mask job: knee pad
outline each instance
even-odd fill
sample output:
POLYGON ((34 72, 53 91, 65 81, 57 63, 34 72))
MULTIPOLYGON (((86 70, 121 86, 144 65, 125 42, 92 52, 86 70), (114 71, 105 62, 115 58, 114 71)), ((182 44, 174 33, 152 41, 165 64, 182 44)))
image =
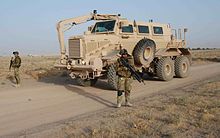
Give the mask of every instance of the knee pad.
POLYGON ((122 96, 123 92, 124 91, 118 91, 117 94, 117 96, 122 96))

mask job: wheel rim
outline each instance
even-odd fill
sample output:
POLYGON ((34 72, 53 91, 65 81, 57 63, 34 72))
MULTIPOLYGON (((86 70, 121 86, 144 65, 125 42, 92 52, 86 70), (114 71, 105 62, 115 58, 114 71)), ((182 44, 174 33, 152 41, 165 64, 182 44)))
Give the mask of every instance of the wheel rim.
POLYGON ((171 66, 168 64, 166 64, 165 67, 165 71, 167 75, 170 75, 171 73, 171 66))
POLYGON ((187 64, 184 62, 182 65, 182 70, 184 73, 187 72, 188 68, 187 64))
POLYGON ((144 57, 145 59, 149 59, 150 58, 152 53, 151 48, 147 47, 146 49, 145 47, 144 53, 144 57))

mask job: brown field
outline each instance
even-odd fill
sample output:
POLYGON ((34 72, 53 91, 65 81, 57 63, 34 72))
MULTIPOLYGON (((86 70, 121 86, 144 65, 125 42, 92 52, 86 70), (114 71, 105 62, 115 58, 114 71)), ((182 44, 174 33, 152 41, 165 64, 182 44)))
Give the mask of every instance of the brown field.
POLYGON ((220 62, 220 49, 215 49, 217 50, 193 50, 192 53, 193 64, 195 65, 196 63, 196 65, 200 64, 204 64, 216 62, 220 62))
MULTIPOLYGON (((38 79, 44 76, 53 75, 57 74, 57 70, 53 67, 55 63, 59 62, 59 57, 57 56, 24 56, 26 57, 21 57, 22 59, 21 75, 23 79, 34 78, 34 79, 38 79)), ((220 62, 220 49, 216 49, 218 50, 193 50, 192 53, 193 65, 208 64, 206 63, 220 62)), ((10 57, 0 57, 0 64, 1 62, 0 71, 0 78, 2 79, 9 78, 10 80, 12 73, 13 75, 13 71, 9 72, 8 68, 9 66, 10 57)))
MULTIPOLYGON (((32 78, 37 79, 42 76, 44 75, 44 76, 46 75, 54 69, 54 65, 57 61, 58 60, 58 56, 40 56, 32 57, 24 56, 26 57, 21 56, 22 60, 22 65, 20 69, 20 72, 23 79, 28 79, 32 78)), ((0 65, 0 78, 4 79, 6 78, 10 78, 11 75, 13 75, 13 68, 10 73, 9 69, 9 65, 10 57, 0 57, 0 61, 2 65, 1 67, 0 65)))

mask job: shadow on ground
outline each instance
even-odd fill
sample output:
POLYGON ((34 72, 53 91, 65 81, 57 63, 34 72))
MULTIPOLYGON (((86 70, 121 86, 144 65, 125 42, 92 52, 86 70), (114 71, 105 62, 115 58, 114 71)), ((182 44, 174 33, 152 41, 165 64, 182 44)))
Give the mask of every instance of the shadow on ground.
MULTIPOLYGON (((33 75, 37 77, 34 78, 36 79, 40 82, 52 84, 59 85, 78 85, 77 81, 69 76, 70 72, 63 70, 59 70, 55 68, 53 68, 49 70, 41 68, 40 69, 36 69, 36 70, 30 73, 33 77, 33 75)), ((104 78, 101 79, 100 78, 94 87, 100 89, 107 90, 111 90, 104 78)))
POLYGON ((16 82, 15 79, 13 75, 7 75, 6 78, 8 80, 13 84, 17 83, 16 82))
POLYGON ((93 100, 108 107, 114 107, 115 104, 112 102, 101 97, 96 94, 92 93, 90 89, 95 92, 96 91, 95 88, 103 90, 106 90, 102 92, 105 92, 112 92, 110 93, 115 94, 115 91, 111 90, 106 81, 101 79, 99 80, 98 81, 95 86, 91 87, 87 87, 79 86, 76 81, 67 75, 57 74, 58 75, 44 77, 39 79, 38 81, 41 82, 51 84, 60 85, 64 86, 67 90, 77 94, 93 100), (87 90, 89 91, 86 91, 87 90))
POLYGON ((114 107, 115 104, 114 103, 99 96, 95 94, 89 93, 91 92, 86 92, 86 91, 80 88, 73 85, 65 85, 65 88, 70 91, 74 93, 78 93, 77 94, 93 100, 108 107, 114 107))
MULTIPOLYGON (((40 82, 52 84, 59 85, 72 85, 79 86, 78 84, 76 80, 71 78, 71 77, 68 76, 70 75, 56 74, 57 75, 43 77, 37 80, 40 82)), ((87 88, 92 87, 96 88, 98 89, 112 91, 112 90, 108 84, 106 80, 107 79, 99 79, 95 85, 94 86, 90 86, 87 88)), ((80 86, 80 87, 84 87, 82 86, 80 86)))

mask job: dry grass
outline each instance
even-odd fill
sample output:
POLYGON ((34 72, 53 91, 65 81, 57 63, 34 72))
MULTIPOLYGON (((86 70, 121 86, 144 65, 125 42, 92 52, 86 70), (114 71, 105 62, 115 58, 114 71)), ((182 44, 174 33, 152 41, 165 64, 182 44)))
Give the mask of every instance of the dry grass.
MULTIPOLYGON (((58 57, 50 57, 38 56, 36 57, 21 57, 22 59, 22 65, 20 69, 20 73, 23 79, 27 79, 32 78, 39 79, 39 78, 49 74, 50 73, 54 74, 53 73, 54 70, 55 72, 54 65, 57 61, 58 57)), ((10 57, 0 57, 1 66, 0 67, 0 78, 5 79, 5 78, 8 79, 12 78, 13 74, 13 68, 10 73, 9 69, 9 65, 10 57)))
POLYGON ((220 62, 220 49, 215 49, 217 50, 193 50, 192 53, 193 64, 205 64, 215 62, 220 62))
POLYGON ((218 137, 220 134, 220 100, 220 76, 216 81, 207 81, 202 83, 202 88, 197 86, 201 86, 201 83, 185 88, 181 90, 176 90, 171 92, 167 94, 158 95, 141 101, 133 108, 124 108, 115 111, 102 114, 99 121, 91 121, 97 123, 82 123, 89 125, 86 127, 76 126, 74 123, 66 126, 71 127, 66 129, 68 136, 77 136, 110 137, 172 137, 218 137), (81 128, 81 132, 76 135, 75 131, 74 127, 81 128), (86 132, 85 128, 90 128, 86 132))

